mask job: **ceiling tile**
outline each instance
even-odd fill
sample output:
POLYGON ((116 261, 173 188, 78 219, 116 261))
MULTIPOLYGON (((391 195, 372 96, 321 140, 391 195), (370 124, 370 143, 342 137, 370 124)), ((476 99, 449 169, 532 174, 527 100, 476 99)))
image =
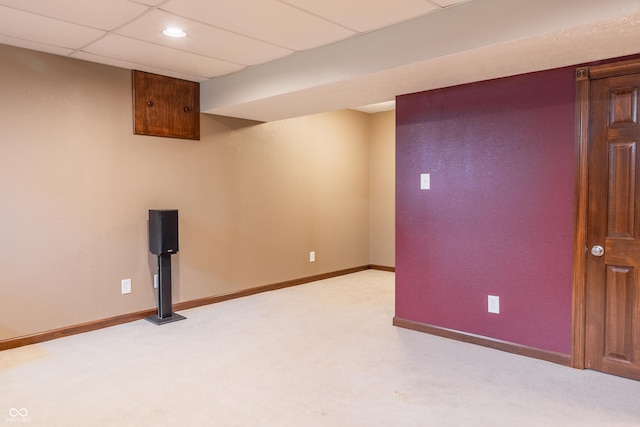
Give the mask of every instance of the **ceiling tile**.
POLYGON ((392 100, 390 101, 385 101, 373 104, 370 104, 358 107, 353 107, 352 109, 363 112, 371 114, 388 111, 394 110, 396 106, 396 100, 392 100))
POLYGON ((65 48, 38 43, 6 36, 0 35, 0 44, 4 44, 23 48, 33 50, 49 53, 57 55, 66 56, 73 52, 73 50, 65 48))
POLYGON ((388 0, 384 1, 358 0, 345 1, 341 0, 282 0, 287 3, 315 14, 359 32, 364 32, 398 23, 409 19, 438 9, 437 7, 423 0, 388 0))
POLYGON ((438 5, 443 7, 450 6, 455 4, 467 2, 472 0, 430 0, 434 3, 438 5))
POLYGON ((105 32, 100 30, 61 21, 7 7, 0 6, 0 35, 3 35, 38 43, 73 49, 81 47, 102 36, 105 32))
POLYGON ((354 32, 286 4, 273 0, 254 1, 250 0, 204 0, 200 1, 178 0, 170 0, 166 3, 161 5, 162 9, 227 30, 291 49, 300 50, 321 46, 352 36, 354 32))
POLYGON ((110 34, 81 50, 85 52, 128 62, 145 64, 167 70, 209 78, 226 74, 239 70, 245 67, 183 51, 114 34, 110 34))
POLYGON ((94 0, 88 1, 66 0, 45 1, 39 0, 0 0, 0 5, 4 5, 69 22, 106 30, 111 30, 129 21, 144 12, 149 7, 124 0, 94 0))
POLYGON ((253 65, 286 56, 295 51, 283 48, 187 19, 159 10, 154 10, 118 30, 117 33, 131 37, 222 60, 243 65, 253 65), (160 31, 170 26, 176 26, 182 28, 189 36, 177 39, 164 36, 160 31))
POLYGON ((105 57, 81 51, 76 51, 70 56, 74 58, 86 61, 99 63, 129 70, 138 70, 177 78, 185 80, 196 81, 204 81, 208 78, 178 72, 157 67, 150 66, 140 63, 132 62, 105 57))
POLYGON ((135 1, 135 2, 144 4, 152 6, 156 6, 166 1, 167 0, 128 0, 131 1, 135 1))

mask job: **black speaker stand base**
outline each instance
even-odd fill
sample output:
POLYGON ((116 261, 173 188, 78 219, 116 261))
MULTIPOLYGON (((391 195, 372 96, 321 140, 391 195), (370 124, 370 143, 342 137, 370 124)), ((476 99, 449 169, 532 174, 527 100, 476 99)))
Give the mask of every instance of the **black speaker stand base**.
POLYGON ((161 318, 157 315, 152 315, 145 317, 146 320, 157 325, 161 325, 164 324, 178 321, 186 319, 186 317, 176 313, 172 313, 171 315, 163 318, 161 318))

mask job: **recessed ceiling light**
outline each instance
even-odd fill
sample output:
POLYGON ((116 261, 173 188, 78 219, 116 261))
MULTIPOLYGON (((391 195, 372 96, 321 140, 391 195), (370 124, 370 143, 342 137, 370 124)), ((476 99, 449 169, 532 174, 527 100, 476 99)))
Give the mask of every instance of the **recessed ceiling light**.
POLYGON ((187 34, 181 28, 175 27, 168 27, 162 31, 163 34, 170 37, 177 38, 181 38, 186 37, 187 34))

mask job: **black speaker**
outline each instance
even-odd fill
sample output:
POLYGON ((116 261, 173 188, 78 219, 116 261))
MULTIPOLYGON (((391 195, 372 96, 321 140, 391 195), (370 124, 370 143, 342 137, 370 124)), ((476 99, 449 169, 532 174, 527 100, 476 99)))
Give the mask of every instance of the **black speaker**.
POLYGON ((155 255, 172 254, 177 253, 179 249, 178 244, 178 210, 149 210, 149 251, 155 255))

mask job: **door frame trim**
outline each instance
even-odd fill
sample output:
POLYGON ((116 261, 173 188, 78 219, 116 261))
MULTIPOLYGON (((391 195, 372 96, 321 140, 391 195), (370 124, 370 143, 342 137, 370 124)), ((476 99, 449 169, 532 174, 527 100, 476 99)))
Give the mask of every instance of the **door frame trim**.
POLYGON ((590 95, 590 85, 592 80, 640 73, 640 59, 630 60, 591 66, 578 67, 575 72, 576 94, 576 114, 575 167, 574 216, 574 243, 572 297, 572 328, 571 351, 571 366, 580 369, 585 369, 586 313, 586 269, 588 245, 587 238, 588 212, 588 166, 590 95))

